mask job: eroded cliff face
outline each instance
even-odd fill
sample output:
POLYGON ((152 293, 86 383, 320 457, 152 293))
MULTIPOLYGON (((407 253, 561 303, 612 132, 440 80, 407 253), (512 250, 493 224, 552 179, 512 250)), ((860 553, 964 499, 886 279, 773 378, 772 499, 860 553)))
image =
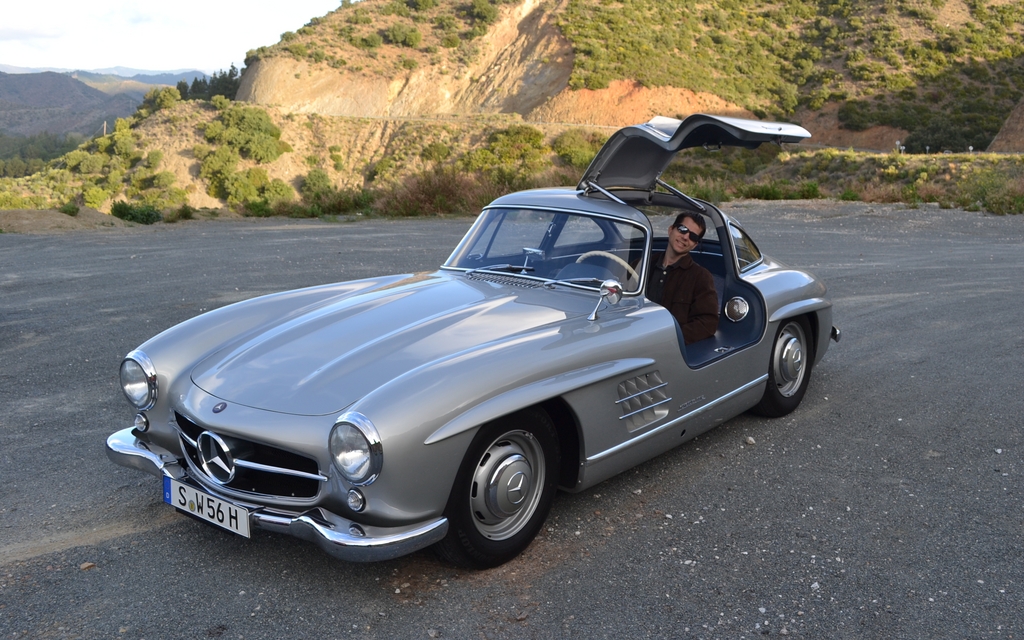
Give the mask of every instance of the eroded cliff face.
POLYGON ((257 61, 245 71, 237 99, 267 105, 277 105, 290 112, 359 117, 396 118, 493 113, 528 113, 566 88, 572 67, 572 49, 554 23, 555 12, 539 8, 540 0, 526 0, 520 4, 506 8, 487 36, 480 38, 480 52, 471 64, 455 69, 439 66, 427 66, 393 78, 317 65, 282 56, 257 61))
POLYGON ((370 118, 411 118, 492 114, 519 114, 527 121, 619 127, 645 121, 656 115, 684 115, 700 112, 752 117, 750 112, 715 96, 672 87, 650 88, 631 81, 616 81, 603 90, 569 90, 568 83, 573 66, 572 47, 555 24, 559 6, 541 5, 540 0, 527 0, 517 5, 504 5, 501 17, 479 41, 479 53, 471 64, 457 68, 434 64, 391 78, 361 71, 339 70, 282 56, 259 60, 246 70, 237 99, 280 108, 286 112, 370 118))
POLYGON ((1024 152, 1024 99, 1014 109, 988 148, 987 152, 1019 153, 1024 152))

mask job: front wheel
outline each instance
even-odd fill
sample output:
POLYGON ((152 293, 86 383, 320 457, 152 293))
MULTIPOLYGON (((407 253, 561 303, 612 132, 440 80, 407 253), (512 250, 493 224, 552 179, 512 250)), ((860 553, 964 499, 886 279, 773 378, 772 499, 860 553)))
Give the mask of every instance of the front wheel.
POLYGON ((485 425, 475 437, 458 472, 445 512, 449 522, 449 533, 436 547, 438 555, 445 560, 461 566, 484 568, 498 566, 522 552, 538 533, 548 513, 557 485, 559 450, 555 428, 546 413, 538 409, 528 409, 485 425))
POLYGON ((809 340, 810 330, 806 319, 801 317, 783 321, 777 333, 772 349, 769 365, 767 386, 760 402, 752 409, 754 413, 768 417, 781 417, 795 410, 802 400, 809 382, 813 355, 809 340))

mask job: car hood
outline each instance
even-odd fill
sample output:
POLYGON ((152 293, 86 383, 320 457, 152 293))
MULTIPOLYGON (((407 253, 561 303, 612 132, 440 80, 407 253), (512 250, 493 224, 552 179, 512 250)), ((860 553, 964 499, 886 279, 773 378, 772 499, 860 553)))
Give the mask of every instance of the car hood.
POLYGON ((810 133, 798 125, 698 114, 694 114, 682 120, 658 116, 646 123, 623 128, 612 135, 595 157, 583 175, 577 189, 586 190, 589 182, 606 189, 620 188, 653 191, 656 182, 677 152, 697 146, 738 146, 753 149, 765 142, 794 143, 810 137, 810 133))
MULTIPOLYGON (((410 277, 383 288, 338 300, 284 321, 270 320, 266 325, 224 346, 198 363, 192 370, 192 380, 199 388, 223 400, 265 410, 302 415, 334 414, 383 384, 423 365, 581 314, 521 300, 522 295, 541 293, 531 290, 518 290, 440 272, 410 277)), ((544 291, 548 300, 559 297, 554 291, 544 291)))

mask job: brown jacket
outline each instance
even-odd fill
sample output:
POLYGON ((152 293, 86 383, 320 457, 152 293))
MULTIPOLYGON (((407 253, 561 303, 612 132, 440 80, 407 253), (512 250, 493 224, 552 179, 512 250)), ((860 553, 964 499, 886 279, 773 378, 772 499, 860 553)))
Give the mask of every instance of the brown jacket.
MULTIPOLYGON (((660 300, 654 300, 669 310, 680 325, 686 345, 713 336, 717 329, 719 315, 718 298, 711 273, 703 267, 695 263, 687 253, 665 271, 660 300)), ((652 268, 650 278, 661 278, 662 272, 660 267, 664 254, 660 253, 653 256, 652 268)))

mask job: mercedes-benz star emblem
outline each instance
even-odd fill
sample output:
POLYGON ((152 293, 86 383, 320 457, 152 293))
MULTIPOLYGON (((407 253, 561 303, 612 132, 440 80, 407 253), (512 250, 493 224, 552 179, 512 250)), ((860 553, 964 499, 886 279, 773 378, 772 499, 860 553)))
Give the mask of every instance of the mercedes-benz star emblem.
POLYGON ((211 432, 205 431, 197 438, 197 451, 202 468, 209 477, 220 484, 227 484, 234 478, 235 472, 234 460, 229 448, 222 438, 211 432))
POLYGON ((223 411, 227 408, 227 402, 221 402, 217 404, 212 409, 213 413, 218 414, 223 411))
POLYGON ((528 488, 527 479, 526 475, 521 472, 517 472, 507 484, 507 495, 510 502, 514 505, 518 505, 526 497, 525 493, 528 488))

